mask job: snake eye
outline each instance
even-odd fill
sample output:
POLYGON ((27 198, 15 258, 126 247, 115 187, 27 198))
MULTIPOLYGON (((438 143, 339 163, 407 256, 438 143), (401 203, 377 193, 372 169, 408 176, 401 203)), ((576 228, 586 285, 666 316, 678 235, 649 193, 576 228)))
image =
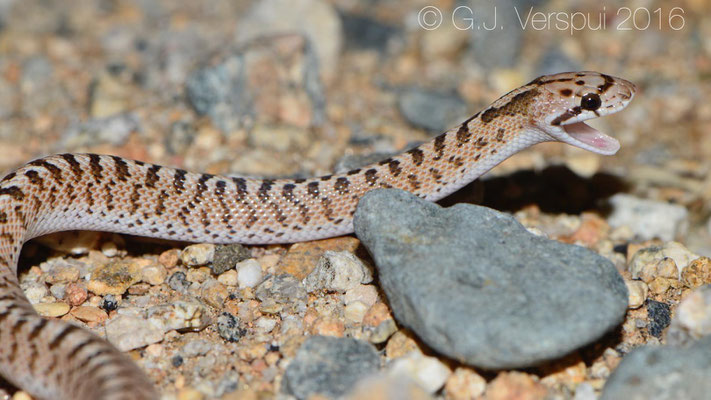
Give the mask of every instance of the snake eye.
POLYGON ((587 93, 582 97, 581 102, 581 108, 588 110, 593 111, 597 110, 601 105, 601 100, 598 94, 594 93, 587 93))

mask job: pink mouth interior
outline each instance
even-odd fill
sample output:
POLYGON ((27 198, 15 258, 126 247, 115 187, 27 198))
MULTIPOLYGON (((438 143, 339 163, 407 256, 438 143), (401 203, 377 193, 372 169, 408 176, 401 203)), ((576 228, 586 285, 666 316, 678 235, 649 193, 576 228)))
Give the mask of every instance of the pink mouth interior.
MULTIPOLYGON (((562 126, 565 132, 573 138, 593 148, 591 149, 586 149, 607 155, 616 153, 620 147, 620 143, 615 139, 593 128, 582 122, 578 122, 562 126)), ((570 144, 576 145, 574 142, 570 144)))

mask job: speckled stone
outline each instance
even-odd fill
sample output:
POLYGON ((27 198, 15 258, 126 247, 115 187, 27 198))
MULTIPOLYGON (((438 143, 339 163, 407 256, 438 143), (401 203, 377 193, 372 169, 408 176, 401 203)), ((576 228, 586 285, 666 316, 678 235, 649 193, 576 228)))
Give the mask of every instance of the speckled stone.
POLYGON ((232 244, 228 245, 216 245, 214 256, 211 267, 214 274, 219 275, 228 270, 234 268, 236 264, 251 257, 251 252, 243 246, 239 244, 232 244))
POLYGON ((95 294, 100 296, 110 294, 117 295, 121 295, 127 291, 129 287, 140 280, 140 270, 141 266, 137 263, 130 260, 122 261, 111 262, 97 268, 92 273, 91 278, 87 285, 87 289, 95 294))
POLYGON ((308 292, 320 290, 334 291, 343 293, 364 283, 368 283, 372 281, 372 273, 368 267, 359 259, 353 254, 349 252, 340 252, 326 251, 319 260, 316 267, 312 271, 304 280, 304 284, 308 292))

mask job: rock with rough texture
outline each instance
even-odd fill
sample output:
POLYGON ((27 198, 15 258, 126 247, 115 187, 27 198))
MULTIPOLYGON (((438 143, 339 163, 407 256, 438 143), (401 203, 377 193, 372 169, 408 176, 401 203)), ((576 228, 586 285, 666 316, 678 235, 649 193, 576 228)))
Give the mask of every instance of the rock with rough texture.
POLYGON ((318 394, 331 398, 335 398, 343 395, 350 391, 359 380, 378 371, 380 362, 378 353, 374 347, 366 342, 348 338, 340 338, 321 336, 314 336, 307 339, 299 349, 294 358, 289 364, 284 375, 283 391, 294 396, 298 399, 306 399, 318 394))
POLYGON ((128 351, 134 349, 143 347, 147 345, 159 342, 163 340, 164 334, 163 330, 141 317, 129 315, 119 315, 107 322, 106 327, 106 339, 121 351, 128 351))
POLYGON ((678 236, 684 235, 688 229, 688 210, 684 207, 679 205, 639 198, 629 195, 620 193, 613 196, 609 200, 612 207, 612 212, 608 219, 609 224, 614 228, 622 226, 629 226, 636 236, 643 240, 657 238, 667 241, 673 240, 678 236))
POLYGON ((343 293, 358 286, 362 283, 368 283, 372 281, 372 273, 368 267, 357 257, 353 254, 345 251, 341 252, 326 251, 320 259, 316 267, 304 280, 304 284, 308 292, 313 292, 321 290, 333 291, 343 293))
POLYGON ((427 344, 441 353, 471 365, 486 368, 525 367, 559 357, 596 339, 620 323, 625 314, 628 294, 624 281, 610 261, 582 247, 553 241, 531 234, 511 216, 482 207, 462 204, 445 209, 399 190, 375 190, 366 194, 360 202, 355 215, 355 233, 373 255, 378 268, 380 281, 398 321, 410 328, 427 344))
POLYGON ((235 267, 236 264, 251 257, 251 252, 243 246, 239 244, 231 244, 229 245, 217 245, 215 248, 214 257, 211 268, 214 274, 218 275, 235 267))
POLYGON ((711 392, 711 382, 708 378, 711 374, 711 336, 707 336, 687 347, 664 346, 660 347, 645 346, 638 348, 626 355, 618 367, 610 377, 605 386, 600 400, 613 400, 617 399, 634 400, 675 400, 679 399, 692 400, 708 399, 711 392))

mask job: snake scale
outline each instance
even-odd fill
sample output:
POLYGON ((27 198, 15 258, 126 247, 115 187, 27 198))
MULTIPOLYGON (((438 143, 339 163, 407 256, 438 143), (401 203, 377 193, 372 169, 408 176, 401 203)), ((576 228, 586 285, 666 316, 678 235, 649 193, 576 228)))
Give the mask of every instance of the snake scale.
POLYGON ((153 399, 159 397, 149 379, 132 361, 106 341, 85 330, 64 322, 40 317, 23 294, 17 279, 17 263, 23 242, 40 235, 63 230, 86 230, 107 231, 186 241, 257 244, 297 242, 352 233, 352 216, 361 195, 374 188, 401 188, 433 202, 455 191, 518 151, 543 141, 560 141, 601 154, 614 154, 619 148, 618 141, 588 126, 583 121, 621 111, 632 99, 637 88, 629 81, 594 72, 574 72, 543 76, 502 96, 487 108, 429 142, 386 160, 345 173, 309 179, 256 179, 195 173, 113 156, 89 154, 61 154, 33 160, 0 180, 0 374, 8 381, 41 399, 153 399))

